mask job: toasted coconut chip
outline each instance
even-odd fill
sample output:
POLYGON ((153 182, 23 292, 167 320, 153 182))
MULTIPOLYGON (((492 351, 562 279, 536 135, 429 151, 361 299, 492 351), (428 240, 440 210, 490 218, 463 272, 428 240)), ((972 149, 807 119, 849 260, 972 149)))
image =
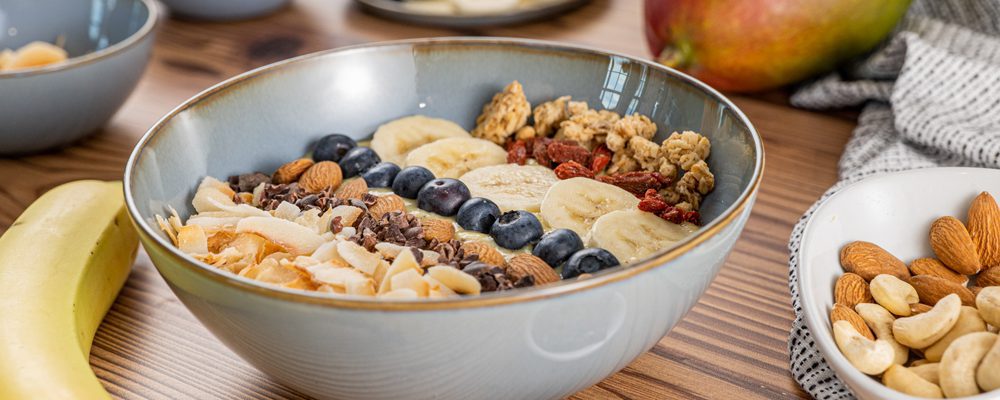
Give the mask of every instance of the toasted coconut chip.
POLYGON ((304 268, 309 273, 313 280, 319 283, 345 288, 348 281, 357 280, 363 280, 368 279, 364 274, 352 268, 337 267, 328 263, 322 263, 304 268))
POLYGON ((454 291, 449 288, 429 275, 426 274, 421 277, 428 283, 431 292, 428 297, 432 297, 435 291, 443 297, 450 297, 458 295, 454 291))
POLYGON ((299 214, 299 217, 294 218, 293 222, 316 231, 316 233, 321 234, 325 232, 322 228, 320 222, 320 209, 310 209, 299 214))
POLYGON ((400 289, 377 295, 379 298, 390 299, 415 299, 419 298, 418 293, 410 289, 403 288, 405 289, 400 289))
POLYGON ((281 285, 292 282, 302 276, 299 271, 292 267, 278 263, 269 262, 260 264, 261 268, 254 279, 263 282, 277 284, 281 285))
MULTIPOLYGON (((356 228, 352 227, 344 227, 341 231, 335 235, 335 237, 344 240, 346 240, 350 238, 356 234, 356 228)), ((328 235, 331 232, 327 232, 328 235)))
POLYGON ((291 203, 286 201, 282 201, 272 212, 272 215, 277 218, 285 219, 286 220, 291 221, 298 217, 301 211, 298 207, 291 203))
POLYGON ((439 266, 430 267, 427 272, 429 275, 457 293, 464 294, 479 294, 481 291, 481 285, 478 280, 474 277, 453 267, 441 265, 439 266))
POLYGON ((257 234, 269 240, 278 244, 291 253, 297 255, 311 254, 326 241, 311 229, 304 227, 293 222, 277 218, 267 217, 248 217, 241 220, 237 225, 236 232, 241 233, 249 232, 257 234))
POLYGON ((178 248, 182 251, 188 254, 208 254, 208 239, 205 230, 199 225, 182 226, 178 231, 178 248))
MULTIPOLYGON (((375 248, 384 258, 391 259, 395 259, 400 253, 404 249, 409 247, 393 243, 385 242, 381 242, 376 244, 375 243, 375 248)), ((421 262, 420 261, 421 266, 430 266, 437 265, 440 254, 434 251, 428 250, 420 250, 423 255, 421 262)))
POLYGON ((390 267, 390 263, 383 259, 379 263, 375 271, 372 275, 374 282, 376 287, 380 287, 390 267))
POLYGON ((178 243, 177 235, 176 231, 170 223, 160 215, 155 215, 155 219, 160 228, 168 237, 175 247, 178 243))
POLYGON ((369 278, 358 280, 350 280, 346 282, 346 293, 350 295, 371 296, 375 295, 374 281, 369 278))
POLYGON ((329 285, 322 284, 317 287, 316 291, 318 292, 327 293, 346 294, 346 290, 345 288, 329 285))
POLYGON ((238 235, 233 230, 219 230, 211 234, 208 238, 208 250, 212 253, 219 253, 229 245, 238 235))
POLYGON ((254 263, 259 262, 269 255, 275 253, 284 252, 283 248, 259 235, 251 233, 238 233, 236 237, 227 245, 236 249, 246 257, 251 258, 254 263))
POLYGON ((357 269, 371 276, 375 271, 381 258, 378 254, 369 252, 363 247, 353 242, 347 241, 342 241, 337 244, 338 254, 352 266, 357 269))
POLYGON ((199 214, 188 218, 187 225, 201 225, 205 230, 209 231, 234 230, 242 217, 204 217, 199 214))
POLYGON ((317 286, 308 278, 299 277, 295 280, 284 284, 283 287, 287 288, 305 290, 310 291, 315 290, 317 286))
POLYGON ((386 293, 392 290, 392 277, 407 270, 415 270, 418 274, 422 274, 423 271, 410 251, 400 252, 394 260, 388 268, 385 274, 380 280, 380 284, 377 292, 380 294, 386 293))
POLYGON ((337 250, 338 241, 330 241, 325 243, 316 249, 311 256, 314 259, 320 262, 328 262, 340 267, 349 267, 350 265, 339 254, 337 250))
POLYGON ((330 215, 330 221, 334 217, 341 216, 341 225, 346 227, 354 225, 358 218, 362 215, 363 211, 361 208, 348 205, 341 205, 331 209, 324 214, 323 216, 330 215))
POLYGON ((407 269, 407 270, 399 273, 391 277, 391 286, 393 290, 404 289, 411 289, 420 297, 427 297, 429 290, 429 285, 426 281, 422 279, 422 275, 414 269, 407 269))
POLYGON ((212 177, 205 177, 199 186, 192 200, 192 204, 197 212, 215 211, 222 211, 227 206, 235 206, 232 198, 235 193, 225 184, 212 177))

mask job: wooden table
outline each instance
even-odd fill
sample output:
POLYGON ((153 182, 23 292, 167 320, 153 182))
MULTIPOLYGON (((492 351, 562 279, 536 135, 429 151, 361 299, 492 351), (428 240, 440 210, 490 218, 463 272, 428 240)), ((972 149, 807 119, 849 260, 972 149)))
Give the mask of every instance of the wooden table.
MULTIPOLYGON (((793 224, 814 200, 836 180, 836 163, 854 124, 854 113, 822 114, 789 108, 783 93, 734 97, 735 102, 745 111, 765 139, 767 169, 754 212, 729 261, 700 302, 668 336, 624 370, 573 397, 581 399, 616 398, 661 399, 668 398, 769 399, 806 397, 788 372, 787 335, 793 318, 787 286, 787 241, 793 224)), ((237 73, 295 55, 362 42, 429 36, 460 35, 518 36, 581 43, 647 58, 639 0, 595 0, 588 6, 554 20, 507 28, 455 31, 405 26, 365 14, 348 0, 295 0, 292 7, 270 17, 247 22, 223 24, 168 21, 161 28, 150 67, 133 96, 103 132, 63 151, 15 159, 0 159, 0 232, 30 203, 51 187, 67 181, 87 178, 120 179, 126 158, 137 139, 156 119, 198 91, 237 73)), ((145 256, 140 257, 128 282, 97 335, 90 363, 111 393, 119 398, 190 399, 229 398, 302 398, 299 394, 269 380, 225 348, 178 302, 145 256)))

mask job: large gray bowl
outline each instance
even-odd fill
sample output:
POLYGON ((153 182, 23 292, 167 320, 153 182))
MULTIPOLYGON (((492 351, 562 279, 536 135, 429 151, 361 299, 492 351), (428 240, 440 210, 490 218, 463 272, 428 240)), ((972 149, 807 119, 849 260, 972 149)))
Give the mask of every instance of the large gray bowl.
POLYGON ((114 115, 133 90, 146 67, 158 18, 158 7, 154 0, 104 0, 82 1, 50 0, 0 0, 0 50, 7 48, 16 49, 32 41, 54 42, 60 37, 65 38, 65 48, 71 58, 65 62, 37 68, 0 73, 0 155, 29 153, 67 144, 95 131, 114 115))
POLYGON ((602 51, 536 41, 497 39, 436 39, 371 44, 312 54, 258 69, 221 83, 186 102, 151 128, 134 150, 125 171, 125 198, 145 249, 176 295, 220 340, 253 365, 283 383, 317 398, 366 399, 558 399, 598 382, 653 346, 696 302, 721 267, 748 218, 764 166, 760 139, 744 115, 720 94, 692 78, 650 62, 602 51), (185 217, 191 213, 190 199, 197 184, 206 175, 221 177, 245 171, 269 171, 306 152, 311 142, 325 133, 342 132, 359 139, 369 136, 378 125, 395 118, 416 113, 448 118, 470 129, 483 104, 512 80, 520 80, 533 104, 565 95, 622 113, 643 112, 661 125, 660 139, 674 130, 699 130, 713 141, 710 163, 718 185, 703 204, 704 227, 689 238, 642 261, 596 274, 591 279, 565 281, 554 285, 459 299, 420 301, 382 301, 350 297, 334 297, 267 286, 206 265, 177 250, 157 228, 153 218, 171 205, 185 217))

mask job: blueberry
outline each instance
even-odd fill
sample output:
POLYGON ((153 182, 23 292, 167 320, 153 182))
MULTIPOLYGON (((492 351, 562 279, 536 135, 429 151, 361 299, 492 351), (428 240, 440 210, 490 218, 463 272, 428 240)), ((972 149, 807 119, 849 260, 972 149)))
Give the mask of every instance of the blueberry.
POLYGON ((435 178, 434 174, 426 168, 419 166, 411 166, 403 169, 398 173, 394 179, 391 187, 394 193, 402 197, 412 199, 416 199, 421 188, 428 182, 435 178))
POLYGON ((362 177, 366 182, 369 187, 382 188, 387 188, 391 186, 395 177, 401 170, 399 166, 390 162, 382 162, 367 170, 362 175, 362 177))
POLYGON ((580 237, 574 231, 567 229, 558 229, 544 234, 532 250, 532 254, 540 258, 553 268, 557 267, 567 260, 573 254, 583 249, 584 245, 580 237))
POLYGON ((379 156, 372 149, 365 147, 357 147, 348 151, 338 162, 345 178, 356 176, 366 171, 381 161, 379 156))
POLYGON ((451 216, 456 214, 459 209, 471 196, 470 192, 467 186, 459 180, 451 178, 439 178, 426 183, 420 190, 417 197, 417 205, 420 209, 445 216, 451 216))
POLYGON ((576 252, 568 259, 563 267, 562 274, 563 279, 568 279, 576 277, 584 273, 594 273, 604 269, 620 265, 620 263, 616 257, 606 250, 599 248, 588 248, 576 252))
POLYGON ((504 212, 494 223, 489 234, 499 246, 509 249, 519 249, 541 237, 543 232, 542 226, 538 219, 532 213, 521 210, 504 212))
POLYGON ((501 213, 499 207, 489 199, 476 197, 466 201, 459 209, 456 216, 456 221, 463 229, 485 233, 489 233, 493 224, 499 217, 501 213))
POLYGON ((320 139, 316 144, 313 153, 313 159, 318 162, 321 161, 328 161, 339 162, 349 150, 357 147, 357 143, 351 138, 342 134, 330 134, 320 139))

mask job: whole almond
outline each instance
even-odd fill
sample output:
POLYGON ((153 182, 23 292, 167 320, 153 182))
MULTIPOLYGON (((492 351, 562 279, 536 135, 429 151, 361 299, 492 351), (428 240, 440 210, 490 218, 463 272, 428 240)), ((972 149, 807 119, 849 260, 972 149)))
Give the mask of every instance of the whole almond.
POLYGON ((492 245, 488 243, 479 241, 466 241, 461 246, 462 251, 466 254, 473 254, 477 255, 479 261, 492 265, 501 266, 505 266, 507 262, 503 255, 492 245))
POLYGON ((854 310, 842 304, 835 304, 830 313, 831 324, 837 321, 843 320, 848 322, 861 334, 871 340, 875 340, 874 336, 862 317, 854 310))
POLYGON ((868 283, 859 275, 852 273, 844 273, 836 282, 834 290, 834 295, 835 303, 842 304, 852 309, 859 303, 872 303, 873 299, 869 290, 868 283))
POLYGON ((307 171, 314 163, 312 159, 302 158, 287 163, 278 168, 272 176, 272 181, 277 184, 288 184, 298 181, 301 175, 307 171))
POLYGON ((508 261, 507 271, 508 275, 516 281, 527 276, 533 277, 535 285, 541 285, 558 281, 562 278, 543 260, 531 254, 517 254, 508 261))
POLYGON ((974 297, 978 297, 979 293, 983 288, 984 287, 978 286, 972 286, 968 288, 974 297))
POLYGON ((1000 267, 991 267, 979 273, 976 278, 976 286, 984 287, 993 286, 1000 286, 1000 267))
POLYGON ((420 222, 423 232, 424 238, 428 240, 436 239, 440 242, 446 242, 454 238, 455 234, 454 224, 450 220, 436 219, 422 219, 420 222))
POLYGON ((298 182, 300 186, 308 192, 315 193, 331 188, 335 189, 339 187, 342 181, 342 171, 337 163, 329 161, 322 161, 316 163, 302 174, 298 182))
POLYGON ((931 275, 946 279, 964 286, 968 283, 968 277, 958 273, 948 268, 938 260, 931 258, 919 258, 912 261, 910 265, 910 270, 913 275, 931 275))
POLYGON ((937 219, 932 225, 929 236, 932 249, 942 263, 951 269, 965 275, 975 274, 981 269, 981 265, 976 247, 962 222, 952 216, 946 216, 937 219))
POLYGON ((953 293, 958 295, 964 305, 971 306, 975 306, 975 297, 969 289, 962 285, 946 279, 931 275, 918 275, 910 278, 909 283, 916 290, 921 302, 933 306, 942 298, 953 293))
POLYGON ((887 274, 893 275, 900 279, 905 280, 910 276, 909 271, 903 262, 879 246, 869 242, 855 241, 846 245, 841 249, 840 258, 842 266, 845 270, 859 275, 867 281, 871 281, 876 275, 887 274))
POLYGON ((933 308, 932 307, 926 304, 920 303, 915 303, 910 305, 911 312, 911 316, 926 312, 931 310, 933 308))
POLYGON ((385 214, 389 212, 398 211, 402 212, 405 211, 405 203, 402 198, 394 194, 388 194, 386 195, 378 196, 374 204, 368 208, 373 217, 380 218, 385 214))
POLYGON ((339 198, 344 199, 362 199, 363 196, 368 193, 369 188, 366 181, 362 178, 352 178, 354 179, 345 180, 336 191, 334 195, 339 198))
POLYGON ((973 201, 968 212, 968 230, 973 241, 976 245, 981 264, 985 267, 991 267, 1000 265, 1000 208, 994 198, 988 192, 982 192, 973 201))

